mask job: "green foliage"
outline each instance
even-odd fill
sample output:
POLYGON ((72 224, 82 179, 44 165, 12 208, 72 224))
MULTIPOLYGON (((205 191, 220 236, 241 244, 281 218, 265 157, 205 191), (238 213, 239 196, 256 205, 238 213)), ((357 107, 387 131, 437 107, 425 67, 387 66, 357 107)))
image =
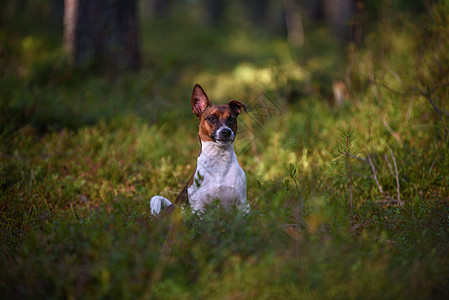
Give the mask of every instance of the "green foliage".
POLYGON ((49 36, 31 32, 13 31, 10 24, 0 31, 5 53, 1 58, 0 93, 0 292, 4 298, 113 298, 125 299, 282 298, 330 299, 398 298, 423 299, 448 297, 449 256, 449 144, 447 136, 447 50, 448 10, 441 4, 412 20, 405 14, 391 22, 382 22, 361 45, 348 47, 347 58, 321 28, 302 49, 295 49, 279 38, 228 26, 218 29, 205 28, 187 18, 148 21, 143 30, 143 47, 148 66, 138 73, 110 77, 91 70, 73 70, 49 36), (155 193, 174 199, 193 171, 198 149, 197 120, 190 112, 189 96, 194 82, 201 83, 214 103, 236 98, 249 105, 248 114, 241 114, 235 149, 247 176, 251 213, 246 215, 234 210, 224 211, 214 202, 203 215, 180 209, 170 216, 159 220, 149 214, 149 200, 155 193), (332 102, 332 82, 345 78, 346 99, 342 106, 332 102))
POLYGON ((344 189, 348 190, 349 198, 350 212, 352 216, 354 215, 353 206, 353 195, 354 191, 357 187, 354 181, 354 168, 355 159, 359 154, 354 144, 354 140, 353 133, 351 128, 348 128, 344 131, 339 131, 340 137, 335 150, 335 159, 331 162, 330 167, 331 172, 334 173, 334 185, 339 187, 344 190, 344 189))

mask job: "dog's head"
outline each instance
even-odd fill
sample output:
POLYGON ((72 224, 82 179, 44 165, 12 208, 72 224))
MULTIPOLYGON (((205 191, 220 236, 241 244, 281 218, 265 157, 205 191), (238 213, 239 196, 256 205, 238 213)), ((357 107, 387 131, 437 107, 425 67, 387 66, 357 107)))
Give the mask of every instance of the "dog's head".
POLYGON ((246 106, 240 102, 235 100, 231 100, 225 105, 212 105, 204 91, 200 85, 196 84, 193 90, 191 99, 192 111, 200 119, 199 134, 198 134, 201 141, 211 141, 219 144, 220 145, 226 145, 230 144, 234 141, 237 130, 237 118, 243 109, 246 113, 246 106))

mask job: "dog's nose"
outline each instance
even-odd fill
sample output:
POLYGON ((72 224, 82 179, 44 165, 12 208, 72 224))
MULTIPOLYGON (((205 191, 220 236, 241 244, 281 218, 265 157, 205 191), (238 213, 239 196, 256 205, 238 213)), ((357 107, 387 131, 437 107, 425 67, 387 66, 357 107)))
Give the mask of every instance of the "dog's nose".
POLYGON ((220 138, 223 139, 229 139, 231 137, 232 133, 231 129, 225 128, 220 131, 220 138))

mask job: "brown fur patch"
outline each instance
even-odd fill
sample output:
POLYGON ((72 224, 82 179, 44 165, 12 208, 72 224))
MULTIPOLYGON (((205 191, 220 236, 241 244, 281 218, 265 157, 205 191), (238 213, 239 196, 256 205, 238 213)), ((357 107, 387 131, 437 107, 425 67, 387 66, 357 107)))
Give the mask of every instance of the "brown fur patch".
POLYGON ((237 129, 237 118, 238 114, 234 111, 233 111, 229 105, 210 105, 205 109, 200 118, 200 122, 198 135, 201 141, 212 141, 212 134, 219 128, 224 125, 228 126, 236 135, 237 129), (209 118, 213 118, 213 121, 209 119, 209 118))

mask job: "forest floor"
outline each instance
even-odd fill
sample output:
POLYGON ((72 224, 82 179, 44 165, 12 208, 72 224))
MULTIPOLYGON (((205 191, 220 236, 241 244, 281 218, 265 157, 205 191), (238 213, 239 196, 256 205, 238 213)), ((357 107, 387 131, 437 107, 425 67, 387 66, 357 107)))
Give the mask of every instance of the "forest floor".
POLYGON ((215 31, 187 23, 182 30, 161 21, 143 30, 144 67, 140 72, 108 77, 92 70, 72 70, 61 50, 43 36, 0 36, 5 45, 0 82, 0 212, 0 293, 6 298, 39 298, 272 299, 438 299, 449 298, 449 173, 448 112, 449 29, 436 13, 419 22, 404 21, 398 26, 381 25, 360 45, 340 45, 322 29, 311 32, 305 46, 299 49, 278 38, 236 28, 215 31), (149 198, 157 193, 173 200, 191 174, 199 151, 197 118, 191 113, 190 96, 194 83, 200 83, 214 104, 236 99, 248 105, 248 113, 240 115, 235 150, 247 176, 251 213, 247 216, 235 211, 223 211, 213 205, 201 217, 186 210, 161 221, 150 216, 149 198), (334 102, 333 85, 342 90, 345 99, 340 105, 334 102), (164 26, 165 32, 150 29, 164 26))

